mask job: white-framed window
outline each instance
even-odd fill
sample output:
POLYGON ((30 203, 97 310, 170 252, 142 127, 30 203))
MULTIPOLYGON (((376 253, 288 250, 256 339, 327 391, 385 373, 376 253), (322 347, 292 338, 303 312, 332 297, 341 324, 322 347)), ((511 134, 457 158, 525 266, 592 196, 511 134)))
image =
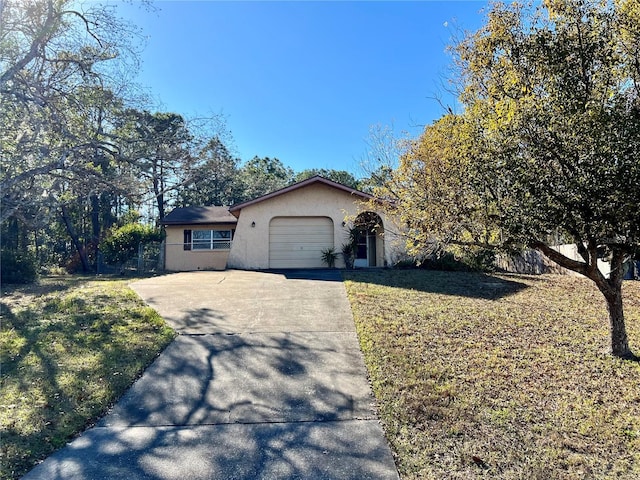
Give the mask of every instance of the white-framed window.
POLYGON ((232 230, 191 230, 191 250, 229 250, 231 247, 231 243, 233 235, 232 230))

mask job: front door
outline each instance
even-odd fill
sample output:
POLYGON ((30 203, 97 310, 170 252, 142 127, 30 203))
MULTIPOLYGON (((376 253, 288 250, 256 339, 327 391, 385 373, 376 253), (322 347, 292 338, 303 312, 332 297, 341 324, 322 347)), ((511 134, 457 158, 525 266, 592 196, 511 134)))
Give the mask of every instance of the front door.
POLYGON ((367 249, 368 267, 376 267, 376 235, 372 233, 367 235, 367 249))
POLYGON ((354 267, 376 267, 376 234, 365 230, 358 231, 354 263, 354 267))

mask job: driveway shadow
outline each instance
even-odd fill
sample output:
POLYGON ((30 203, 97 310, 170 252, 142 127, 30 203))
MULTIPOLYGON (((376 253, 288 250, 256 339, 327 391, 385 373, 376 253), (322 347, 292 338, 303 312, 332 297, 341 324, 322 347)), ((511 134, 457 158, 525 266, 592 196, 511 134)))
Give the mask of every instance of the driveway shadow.
POLYGON ((281 422, 311 422, 329 420, 361 418, 374 419, 373 401, 354 334, 312 333, 293 333, 247 334, 182 335, 173 342, 117 404, 111 413, 101 420, 99 426, 177 426, 234 423, 281 422))
POLYGON ((313 280, 333 282, 342 282, 343 280, 341 270, 337 269, 268 269, 261 272, 281 275, 290 280, 313 280))
POLYGON ((303 479, 398 479, 395 467, 374 409, 373 400, 355 339, 346 334, 301 333, 181 335, 160 356, 101 422, 28 474, 25 480, 75 478, 240 479, 282 478, 303 479))
POLYGON ((359 480, 363 479, 398 480, 386 443, 379 441, 384 436, 377 421, 344 421, 340 422, 325 422, 245 425, 237 424, 185 427, 129 428, 95 428, 88 431, 68 447, 60 451, 25 476, 22 480, 111 479, 211 480, 218 479, 252 480, 257 479, 286 479, 323 480, 330 479, 359 480))
POLYGON ((298 271, 269 275, 264 272, 222 272, 159 278, 134 284, 136 291, 167 320, 172 319, 181 332, 97 426, 89 430, 28 474, 25 479, 102 478, 153 479, 254 479, 271 478, 302 479, 399 479, 393 459, 376 414, 373 398, 345 292, 340 271, 298 271))

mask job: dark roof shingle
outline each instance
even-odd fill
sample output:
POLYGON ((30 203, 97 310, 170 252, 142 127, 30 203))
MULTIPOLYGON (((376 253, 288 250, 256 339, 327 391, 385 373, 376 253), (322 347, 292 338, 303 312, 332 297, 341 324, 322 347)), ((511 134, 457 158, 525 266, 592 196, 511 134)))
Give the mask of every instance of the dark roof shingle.
POLYGON ((164 225, 187 225, 210 224, 237 224, 237 218, 231 214, 227 206, 193 206, 189 207, 183 207, 175 209, 165 216, 161 223, 164 225))

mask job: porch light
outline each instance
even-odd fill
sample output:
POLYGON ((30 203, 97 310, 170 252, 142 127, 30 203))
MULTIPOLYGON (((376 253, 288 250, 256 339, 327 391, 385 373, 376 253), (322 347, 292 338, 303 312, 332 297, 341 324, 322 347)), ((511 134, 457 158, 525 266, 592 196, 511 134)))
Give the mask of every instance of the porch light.
POLYGON ((252 221, 251 226, 253 228, 255 228, 256 224, 255 221, 252 221))

